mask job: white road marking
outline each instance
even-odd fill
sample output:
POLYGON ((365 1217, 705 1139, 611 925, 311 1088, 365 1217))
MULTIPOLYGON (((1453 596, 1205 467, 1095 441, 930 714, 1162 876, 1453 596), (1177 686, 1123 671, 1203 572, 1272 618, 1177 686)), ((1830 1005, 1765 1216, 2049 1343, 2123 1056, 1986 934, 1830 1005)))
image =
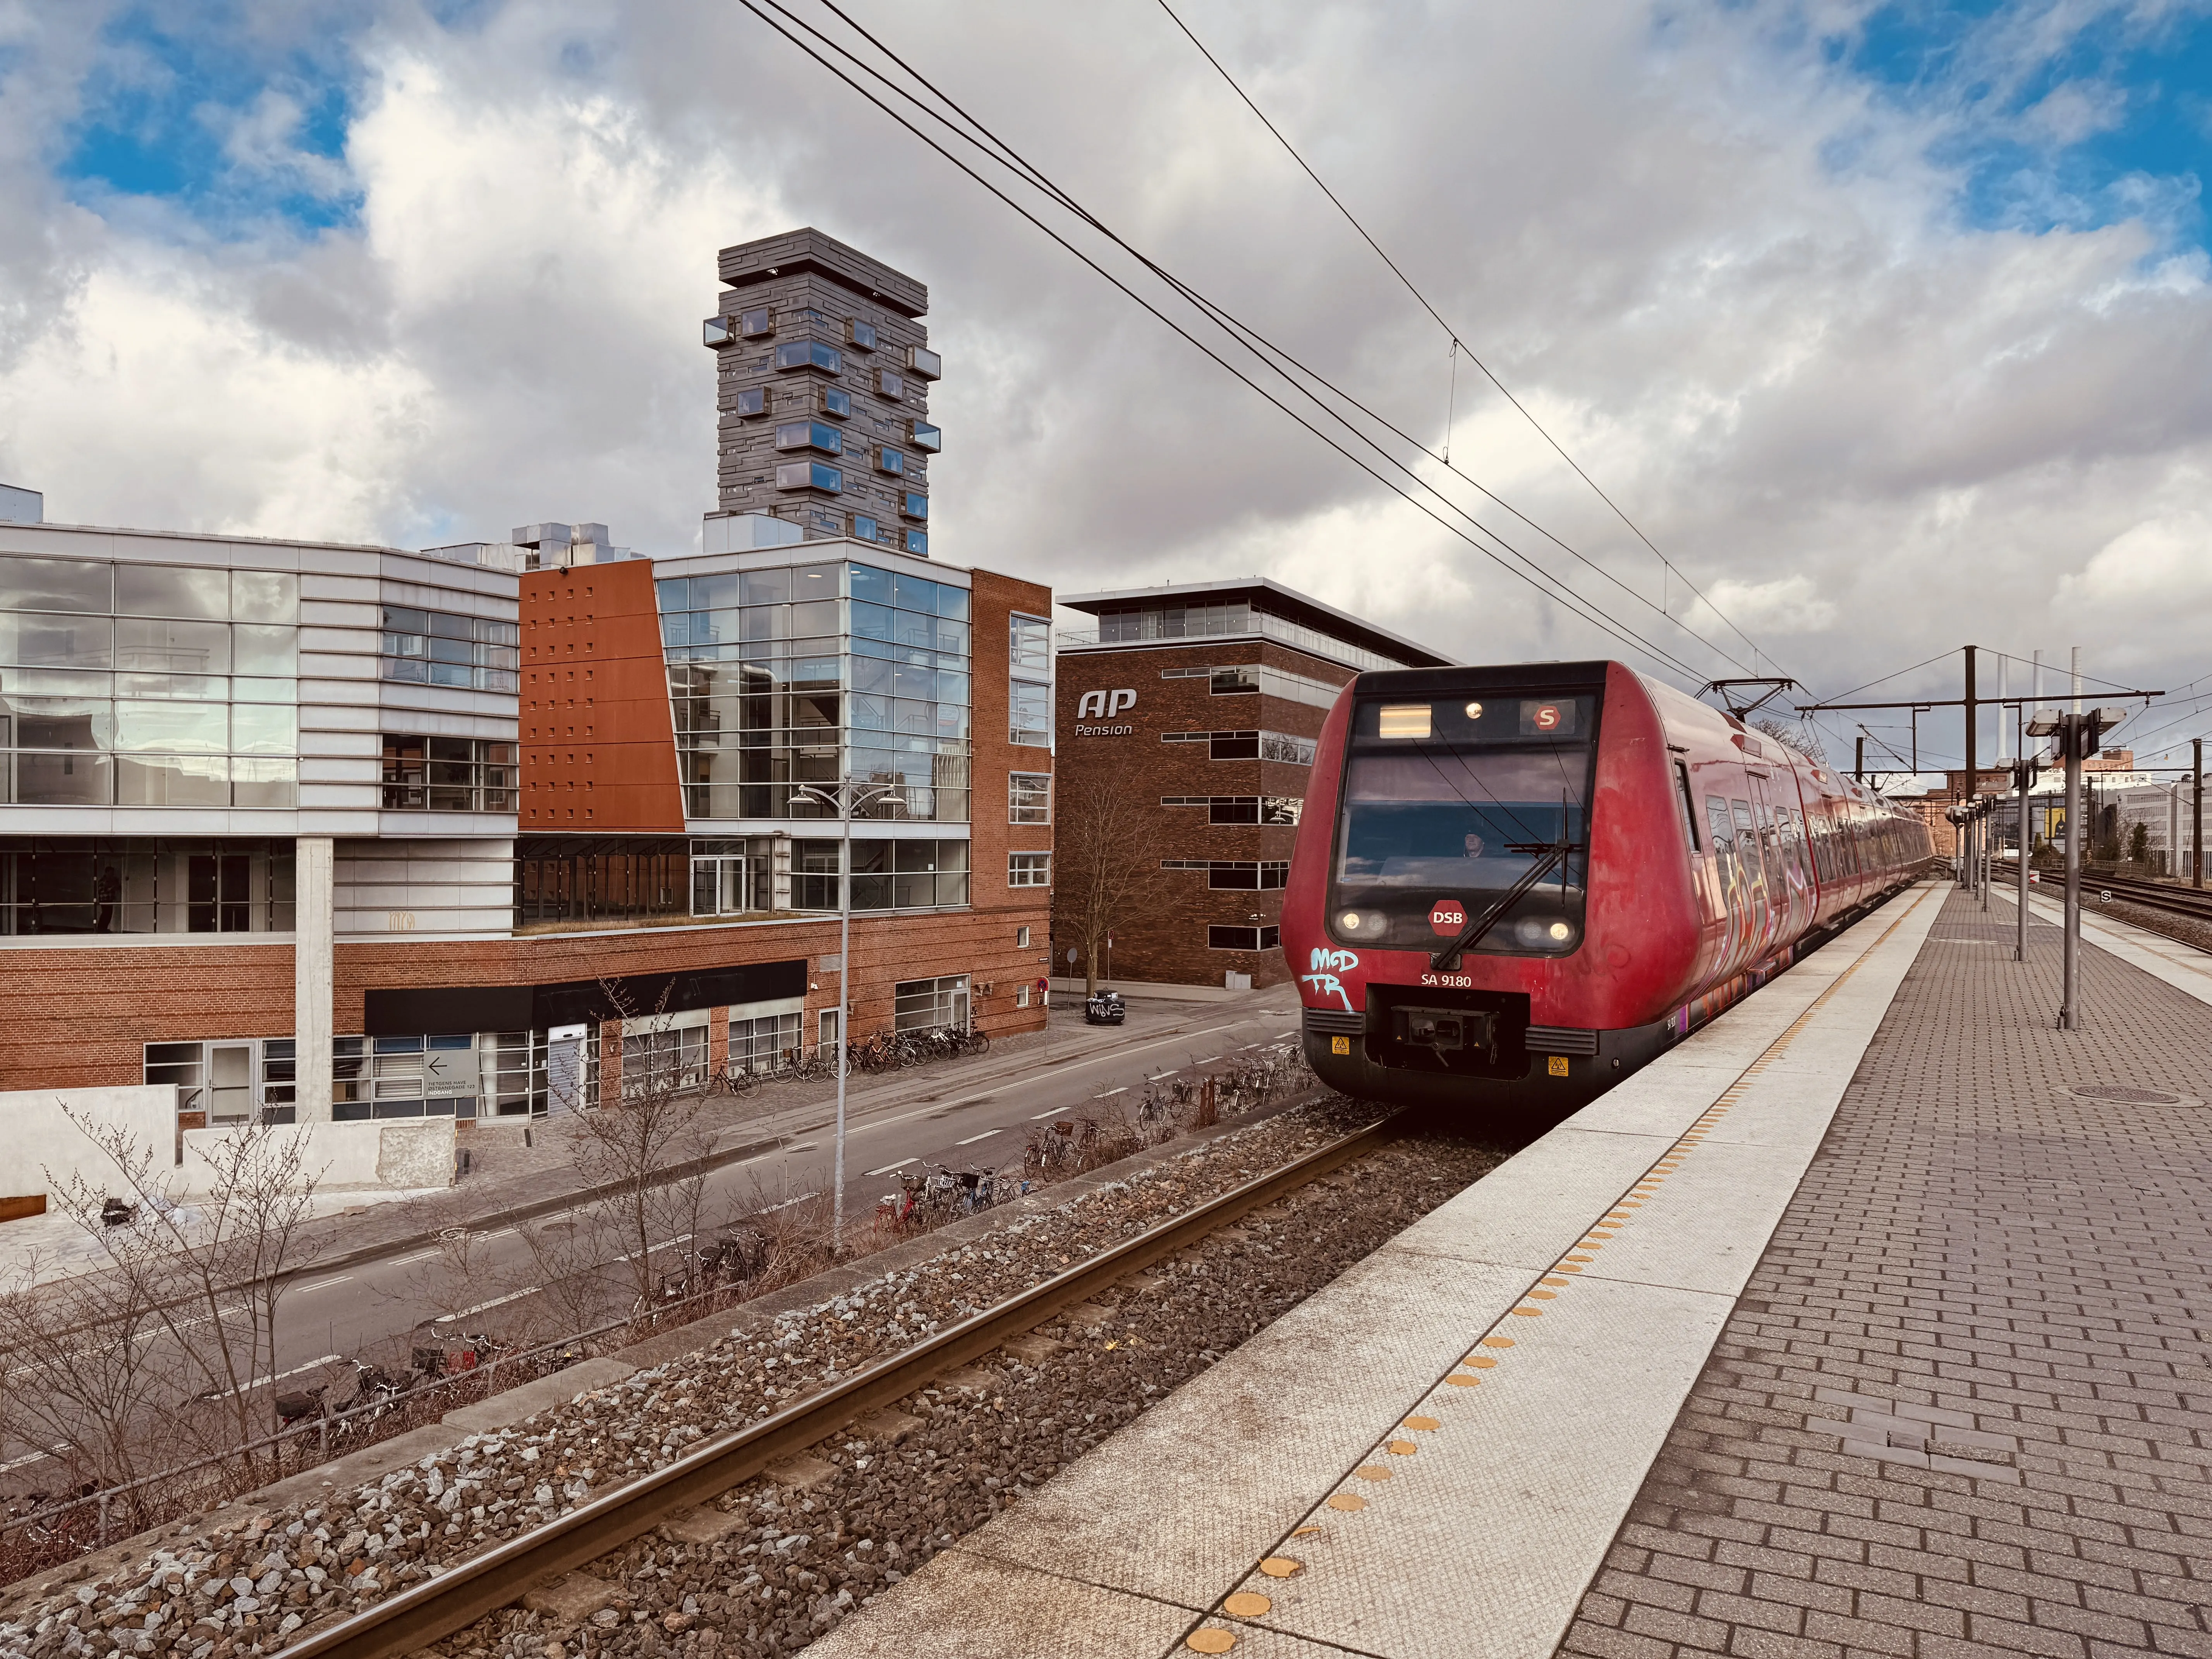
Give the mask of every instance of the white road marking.
POLYGON ((59 1453, 66 1449, 65 1446, 57 1445, 51 1453, 45 1451, 38 1451, 4 1463, 0 1463, 0 1473, 9 1472, 44 1460, 52 1455, 59 1453))
POLYGON ((872 1177, 884 1176, 903 1168, 916 1160, 910 1158, 893 1164, 864 1172, 865 1176, 872 1177))
MULTIPOLYGON (((1035 1121, 1046 1120, 1058 1115, 1069 1110, 1069 1107, 1062 1106, 1052 1109, 1048 1111, 1033 1115, 1030 1121, 1035 1121)), ((1098 1097, 1102 1098, 1106 1097, 1098 1097)))
POLYGON ((956 1146, 963 1146, 974 1144, 982 1139, 987 1139, 1002 1133, 1001 1129, 994 1128, 956 1142, 956 1146))
POLYGON ((1172 1077, 1177 1074, 1173 1071, 1164 1071, 1159 1073, 1148 1075, 1146 1081, 1156 1081, 1172 1077))
POLYGON ((1105 1091, 1093 1097, 1098 1099, 1105 1099, 1127 1091, 1125 1086, 1105 1091))
POLYGON ((806 1201, 820 1195, 817 1189, 786 1200, 776 1205, 766 1206, 762 1212, 766 1213, 781 1210, 806 1201))
POLYGON ((229 1397, 234 1395, 249 1392, 253 1389, 288 1378, 327 1364, 342 1363, 341 1356, 330 1354, 283 1372, 253 1380, 235 1389, 214 1391, 200 1395, 201 1399, 209 1401, 229 1397))
POLYGON ((484 1302, 471 1308, 437 1316, 434 1323, 447 1324, 477 1315, 504 1304, 536 1293, 543 1287, 529 1286, 484 1302))
POLYGON ((441 1255, 440 1249, 431 1249, 418 1251, 408 1255, 393 1259, 388 1265, 406 1265, 441 1255))
POLYGON ((1200 1066, 1215 1063, 1224 1057, 1218 1055, 1201 1060, 1196 1062, 1200 1066))
POLYGON ((310 1292, 352 1281, 353 1275, 338 1276, 317 1281, 312 1284, 301 1285, 296 1288, 302 1293, 310 1292))

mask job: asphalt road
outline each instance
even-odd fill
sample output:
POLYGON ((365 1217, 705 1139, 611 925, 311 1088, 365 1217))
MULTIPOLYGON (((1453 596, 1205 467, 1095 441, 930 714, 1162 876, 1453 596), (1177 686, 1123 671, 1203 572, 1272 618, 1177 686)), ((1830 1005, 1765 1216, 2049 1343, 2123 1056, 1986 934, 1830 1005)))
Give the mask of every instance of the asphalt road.
MULTIPOLYGON (((918 1067, 885 1080, 865 1079, 867 1098, 849 1103, 845 1191, 848 1218, 864 1218, 909 1174, 933 1166, 989 1168, 1019 1160, 1031 1129, 1058 1116, 1139 1097, 1147 1081, 1217 1069, 1297 1033, 1296 988, 1285 986, 1233 1001, 1196 1003, 1133 998, 1121 1028, 1083 1026, 1079 998, 1056 1007, 1046 1040, 1030 1054, 918 1067)), ((555 1316, 549 1304, 532 1305, 543 1273, 525 1242, 511 1225, 474 1236, 462 1265, 441 1249, 414 1246, 331 1272, 311 1271, 290 1285, 280 1306, 277 1376, 319 1381, 327 1358, 372 1352, 425 1324, 456 1330, 510 1330, 555 1316)), ((759 1125, 781 1144, 708 1175, 705 1212, 714 1217, 817 1198, 832 1184, 835 1104, 816 1102, 772 1109, 759 1125)), ((5 1448, 0 1495, 38 1489, 47 1473, 20 1444, 5 1448)))

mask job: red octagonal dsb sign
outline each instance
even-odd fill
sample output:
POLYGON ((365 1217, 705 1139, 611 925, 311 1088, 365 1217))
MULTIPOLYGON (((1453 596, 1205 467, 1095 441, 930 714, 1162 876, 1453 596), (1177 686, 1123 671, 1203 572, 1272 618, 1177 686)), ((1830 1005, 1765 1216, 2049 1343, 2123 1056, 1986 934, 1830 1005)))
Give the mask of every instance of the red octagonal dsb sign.
POLYGON ((1463 902, 1456 899, 1439 899, 1432 907, 1428 919, 1433 932, 1443 937, 1455 937, 1466 927, 1468 920, 1467 910, 1463 902))

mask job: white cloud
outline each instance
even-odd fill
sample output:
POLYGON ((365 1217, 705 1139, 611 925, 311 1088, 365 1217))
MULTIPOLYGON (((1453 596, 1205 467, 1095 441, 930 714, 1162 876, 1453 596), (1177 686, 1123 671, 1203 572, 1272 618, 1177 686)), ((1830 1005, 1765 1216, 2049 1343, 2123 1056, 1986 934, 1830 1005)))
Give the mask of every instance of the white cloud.
POLYGON ((1824 631, 1833 624, 1838 612, 1836 605, 1820 597, 1810 577, 1800 574, 1756 583, 1723 577, 1705 591, 1708 603, 1697 607, 1700 623, 1720 632, 1719 617, 1749 633, 1755 639, 1769 635, 1796 635, 1824 631))

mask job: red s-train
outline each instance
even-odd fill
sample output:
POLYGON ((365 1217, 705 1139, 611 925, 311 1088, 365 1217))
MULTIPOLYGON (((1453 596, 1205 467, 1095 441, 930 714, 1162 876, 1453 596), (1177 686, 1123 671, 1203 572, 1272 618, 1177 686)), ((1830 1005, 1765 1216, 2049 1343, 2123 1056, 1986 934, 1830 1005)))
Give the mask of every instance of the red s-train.
POLYGON ((1579 1104, 1620 1079, 1910 879, 1933 855, 1924 823, 1739 721, 1615 662, 1365 672, 1344 689, 1322 732, 1285 895, 1280 939, 1302 991, 1305 1054, 1325 1082, 1354 1097, 1413 1103, 1579 1104))

